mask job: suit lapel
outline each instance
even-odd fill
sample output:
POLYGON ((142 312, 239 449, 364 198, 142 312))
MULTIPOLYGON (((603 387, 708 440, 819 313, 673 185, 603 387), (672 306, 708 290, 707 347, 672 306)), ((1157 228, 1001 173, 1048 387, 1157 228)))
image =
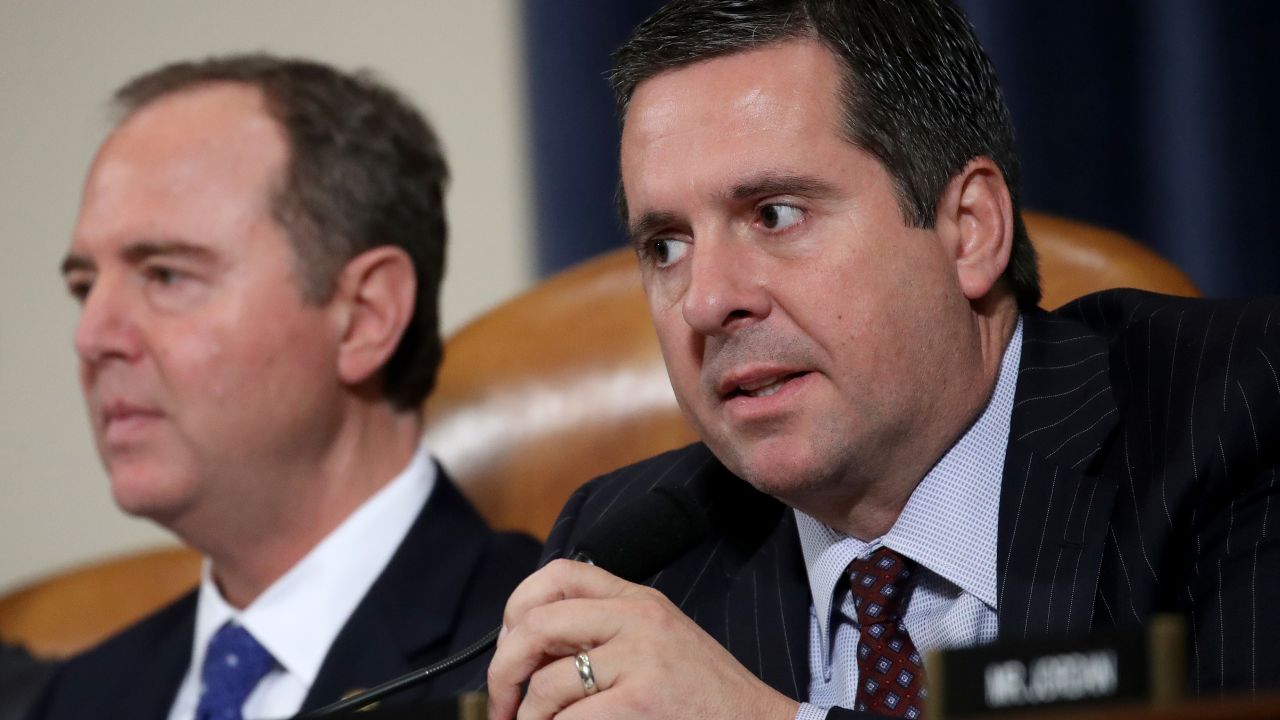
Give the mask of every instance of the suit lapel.
POLYGON ((706 507, 712 540, 658 577, 656 587, 663 590, 751 672, 782 693, 797 699, 808 697, 809 592, 793 511, 734 476, 701 445, 693 447, 692 456, 705 460, 700 469, 685 485, 706 507))
POLYGON ((798 540, 794 512, 788 508, 760 548, 738 572, 726 597, 725 614, 730 628, 736 629, 736 634, 724 639, 726 646, 742 664, 772 687, 790 697, 802 699, 808 696, 809 671, 808 658, 810 603, 806 573, 798 540))
POLYGON ((191 663, 196 609, 196 592, 191 592, 164 611, 162 615, 148 622, 146 633, 133 641, 146 650, 139 656, 147 658, 142 665, 123 675, 124 681, 118 689, 116 706, 108 716, 123 718, 163 718, 168 716, 180 686, 191 663))
POLYGON ((1109 354, 1105 340, 1079 324, 1038 312, 1025 316, 1021 361, 1002 486, 998 544, 999 632, 1005 638, 1083 631, 1090 627, 1098 573, 1116 489, 1115 481, 1093 474, 1092 461, 1109 438, 1119 417, 1109 376, 1109 354))
POLYGON ((302 709, 313 709, 336 700, 353 691, 371 687, 445 655, 450 650, 451 630, 460 611, 466 588, 481 555, 488 534, 483 522, 437 465, 437 480, 433 493, 388 564, 337 636, 323 663, 302 709))

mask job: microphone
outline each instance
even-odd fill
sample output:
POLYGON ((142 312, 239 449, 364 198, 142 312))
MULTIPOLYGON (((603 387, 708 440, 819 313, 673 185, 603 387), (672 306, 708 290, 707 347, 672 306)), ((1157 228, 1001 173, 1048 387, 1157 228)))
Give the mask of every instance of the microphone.
POLYGON ((689 493, 682 488, 660 486, 630 502, 623 513, 612 522, 592 527, 578 543, 569 558, 600 567, 629 582, 639 582, 657 573, 703 539, 707 529, 707 516, 689 493))
MULTIPOLYGON (((593 526, 578 543, 569 558, 594 565, 630 582, 639 582, 657 573, 703 539, 707 529, 707 518, 692 496, 682 488, 659 486, 628 504, 624 512, 617 513, 613 522, 593 526)), ((421 683, 430 678, 448 671, 476 657, 494 645, 500 631, 500 626, 457 653, 425 668, 421 668, 360 693, 310 712, 296 716, 296 720, 323 718, 358 709, 421 683)))

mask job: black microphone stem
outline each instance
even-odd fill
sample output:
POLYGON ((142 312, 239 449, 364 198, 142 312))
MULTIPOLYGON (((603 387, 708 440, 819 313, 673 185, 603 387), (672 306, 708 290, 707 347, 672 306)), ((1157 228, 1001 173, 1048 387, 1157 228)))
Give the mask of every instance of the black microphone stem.
MULTIPOLYGON (((706 532, 707 519, 693 497, 682 488, 658 487, 630 502, 624 513, 617 513, 613 523, 592 528, 571 553, 570 559, 595 565, 627 581, 639 582, 659 571, 701 540, 706 532)), ((358 709, 469 661, 495 645, 500 630, 500 626, 463 650, 432 665, 415 671, 348 698, 298 716, 293 720, 311 720, 358 709)))
POLYGON ((347 711, 355 711, 407 687, 423 682, 431 676, 441 673, 472 659, 487 650, 495 644, 501 629, 497 627, 471 645, 461 651, 434 664, 384 683, 366 691, 307 713, 297 716, 295 720, 308 720, 332 716, 347 711))

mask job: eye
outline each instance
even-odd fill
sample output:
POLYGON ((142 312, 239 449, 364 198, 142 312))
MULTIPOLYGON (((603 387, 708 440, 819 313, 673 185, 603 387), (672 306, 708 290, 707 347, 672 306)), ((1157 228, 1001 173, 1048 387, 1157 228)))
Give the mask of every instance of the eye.
POLYGON ((92 287, 93 281, 91 277, 77 275, 75 276, 68 276, 65 281, 66 286, 69 293, 77 302, 82 303, 86 300, 92 287))
POLYGON ((170 286, 175 284, 187 277, 187 274, 169 267, 157 265, 147 266, 144 272, 146 279, 150 282, 163 286, 170 286))
POLYGON ((672 238, 660 238, 653 241, 651 245, 653 257, 658 267, 667 267, 678 261, 688 252, 689 246, 688 242, 672 238))
POLYGON ((801 222, 805 218, 802 210, 793 206, 777 203, 761 205, 758 211, 759 223, 767 230, 775 232, 783 231, 801 222))
POLYGON ((173 311, 179 311, 192 307, 204 298, 209 287, 200 273, 176 268, 171 264, 146 264, 140 271, 146 295, 157 308, 173 311))

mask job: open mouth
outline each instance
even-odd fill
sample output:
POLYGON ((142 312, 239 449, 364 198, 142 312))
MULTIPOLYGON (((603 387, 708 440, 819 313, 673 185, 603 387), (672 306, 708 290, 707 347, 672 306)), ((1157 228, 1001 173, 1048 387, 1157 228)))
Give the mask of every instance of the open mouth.
POLYGON ((761 378, 751 382, 738 385, 725 394, 724 399, 729 400, 739 397, 760 398, 771 396, 780 390, 788 382, 804 375, 808 372, 805 371, 761 378))

